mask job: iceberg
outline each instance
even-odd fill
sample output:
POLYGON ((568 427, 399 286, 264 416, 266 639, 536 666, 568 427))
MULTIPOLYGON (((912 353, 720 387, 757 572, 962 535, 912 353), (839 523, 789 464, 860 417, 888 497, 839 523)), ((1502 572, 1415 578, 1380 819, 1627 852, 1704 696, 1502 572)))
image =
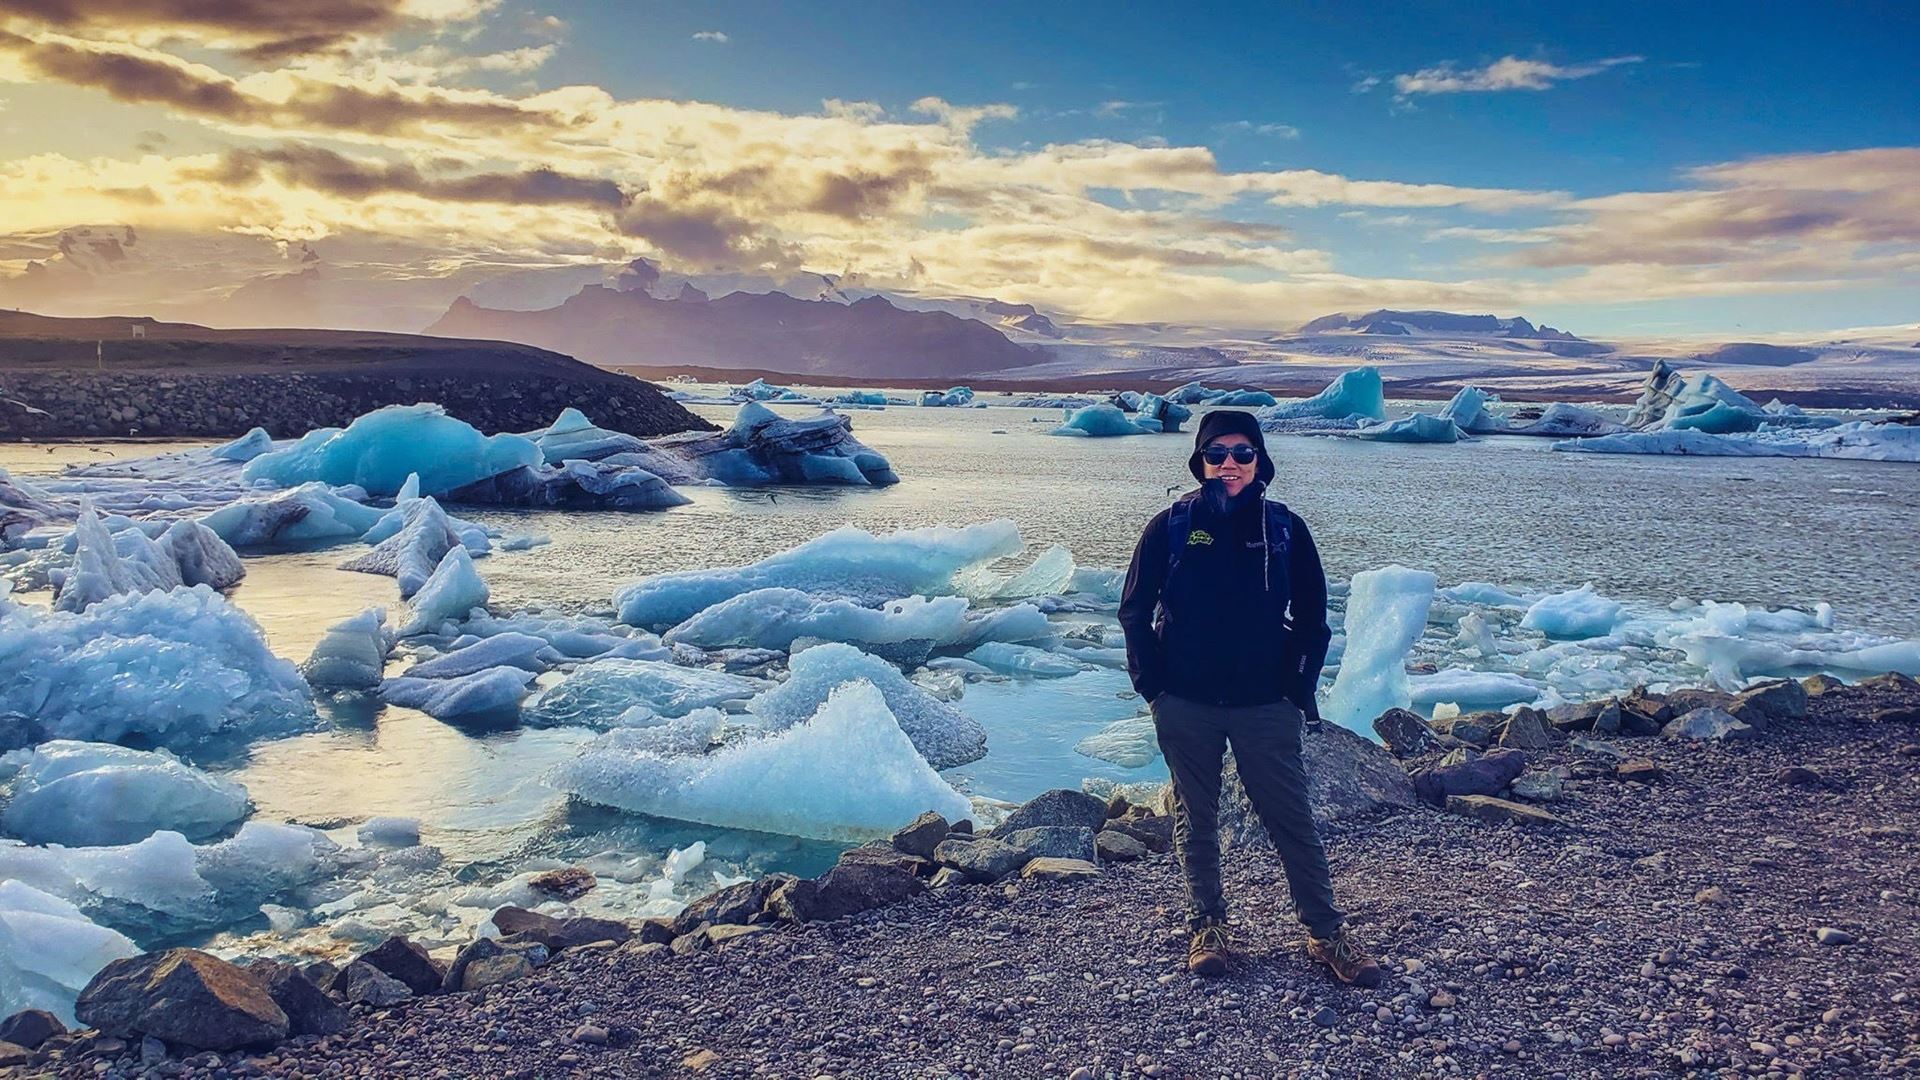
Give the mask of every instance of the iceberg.
MULTIPOLYGON (((761 404, 751 401, 741 406, 733 424, 721 434, 690 432, 652 440, 651 447, 679 458, 694 475, 736 486, 830 483, 883 486, 899 482, 886 458, 853 438, 849 419, 824 408, 816 416, 786 419, 761 404)), ((627 455, 618 455, 606 463, 617 462, 627 455)))
POLYGON ((108 744, 52 739, 27 752, 0 823, 9 834, 35 844, 102 846, 132 844, 160 830, 175 830, 192 839, 204 839, 230 828, 247 814, 248 798, 245 788, 186 765, 165 751, 141 751, 108 744))
POLYGON ((216 736, 280 735, 312 726, 317 721, 308 687, 293 664, 272 654, 255 621, 205 585, 111 597, 78 612, 37 612, 0 599, 0 713, 24 717, 30 743, 55 738, 112 743, 136 737, 153 746, 182 747, 216 736))
POLYGON ((1152 434, 1158 430, 1140 424, 1130 418, 1116 405, 1106 402, 1101 402, 1074 411, 1064 422, 1048 433, 1059 436, 1106 437, 1152 434))
POLYGON ((272 450, 275 442, 264 428, 256 426, 240 437, 209 450, 209 455, 215 459, 238 462, 247 462, 272 450))
POLYGON ((1386 418, 1383 383, 1378 368, 1366 366, 1344 372, 1313 398, 1271 405, 1256 412, 1265 429, 1270 421, 1306 418, 1340 419, 1356 415, 1382 421, 1386 418))
POLYGON ((832 404, 881 407, 891 404, 885 394, 875 391, 850 391, 834 396, 831 400, 832 404))
POLYGON ((1432 674, 1411 676, 1411 704, 1427 708, 1443 702, 1451 703, 1463 709, 1487 709, 1534 701, 1541 697, 1544 689, 1540 684, 1519 675, 1497 672, 1478 671, 1455 667, 1432 674))
POLYGON ((627 629, 590 616, 550 613, 542 611, 518 611, 506 616, 474 614, 460 628, 465 635, 486 638, 511 633, 540 638, 565 658, 582 659, 616 655, 642 659, 662 659, 671 654, 654 634, 641 632, 629 635, 627 629))
POLYGON ((971 387, 957 386, 944 391, 926 391, 921 396, 920 405, 924 407, 965 407, 972 404, 975 394, 971 387))
POLYGON ((1821 613, 1771 612, 1743 604, 1707 602, 1654 632, 1657 644, 1681 651, 1690 663, 1703 669, 1714 683, 1728 689, 1741 689, 1749 679, 1838 672, 1858 677, 1889 671, 1920 676, 1920 642, 1832 631, 1831 610, 1822 605, 1821 613))
POLYGON ((379 691, 381 699, 391 704, 417 709, 438 719, 509 713, 516 710, 529 691, 528 686, 535 674, 513 666, 499 666, 464 675, 440 679, 428 679, 403 676, 382 681, 379 691))
POLYGON ((557 467, 527 467, 510 470, 451 490, 446 497, 451 501, 478 504, 544 508, 643 510, 665 509, 691 502, 688 497, 674 490, 663 477, 635 462, 639 460, 655 461, 660 455, 628 451, 600 461, 568 460, 557 467))
POLYGON ((596 427, 578 408, 566 407, 548 428, 525 434, 539 448, 543 463, 554 465, 571 460, 596 461, 619 453, 647 451, 647 443, 629 434, 596 427))
POLYGON ((323 483, 307 483, 270 496, 240 499, 200 517, 199 521, 233 547, 243 549, 293 545, 358 538, 380 521, 386 512, 341 495, 323 483))
POLYGON ((793 654, 788 680, 750 700, 747 709, 774 730, 788 729, 813 717, 837 687, 862 680, 879 690, 890 712, 915 748, 936 769, 945 769, 979 760, 987 751, 987 733, 976 720, 909 681, 895 666, 849 645, 830 642, 793 654))
POLYGON ((452 520, 432 497, 426 497, 397 510, 395 514, 382 519, 383 523, 399 521, 404 523, 391 535, 379 540, 372 550, 341 565, 341 569, 396 577, 402 599, 411 597, 423 588, 450 551, 465 545, 452 520))
POLYGON ((413 666, 404 673, 409 678, 443 679, 468 675, 491 667, 510 666, 536 673, 541 673, 566 660, 566 656, 551 647, 544 638, 514 631, 509 631, 478 640, 413 666))
POLYGON ((370 690, 379 687, 392 641, 385 627, 385 609, 376 607, 368 609, 327 629, 300 670, 310 686, 319 690, 370 690))
POLYGON ((402 635, 417 634, 438 626, 444 622, 463 619, 476 608, 484 610, 490 597, 489 588, 474 566, 472 559, 465 547, 456 546, 447 551, 431 575, 412 597, 413 618, 401 630, 402 635))
POLYGON ((987 642, 969 652, 964 658, 1001 674, 1031 678, 1059 678, 1073 675, 1090 669, 1088 665, 1069 657, 1031 646, 1002 642, 987 642))
POLYGON ((1373 739, 1372 721, 1392 707, 1407 708, 1412 702, 1412 688, 1405 668, 1408 652, 1423 633, 1437 580, 1432 573, 1394 565, 1356 573, 1351 580, 1345 616, 1346 644, 1338 673, 1321 712, 1325 718, 1373 739))
POLYGON ((527 724, 547 726, 579 725, 602 728, 614 726, 627 710, 637 705, 656 715, 675 718, 702 709, 751 698, 768 687, 764 681, 720 671, 687 667, 664 661, 619 659, 599 660, 579 668, 556 685, 541 692, 523 711, 527 724))
MULTIPOLYGON (((1161 425, 1160 430, 1167 433, 1178 433, 1182 424, 1192 418, 1192 410, 1182 404, 1173 402, 1159 395, 1149 393, 1142 396, 1138 411, 1143 418, 1157 422, 1161 425)), ((1264 404, 1273 404, 1270 395, 1264 404)))
POLYGON ((1159 755, 1157 732, 1152 715, 1140 715, 1115 721, 1098 732, 1083 738, 1075 747, 1075 752, 1128 769, 1146 767, 1159 755))
POLYGON ((1555 639, 1577 639, 1603 637, 1612 634, 1624 616, 1624 606, 1595 592, 1589 582, 1580 588, 1543 597, 1530 606, 1521 622, 1523 628, 1538 630, 1555 639))
POLYGON ((111 524, 99 516, 85 499, 67 542, 73 546, 71 564, 49 570, 48 579, 56 588, 56 610, 79 611, 109 596, 170 589, 185 585, 207 585, 216 589, 228 589, 244 578, 245 570, 236 553, 216 534, 196 522, 178 521, 159 532, 157 539, 147 533, 159 523, 145 526, 116 517, 111 524))
POLYGON ((651 576, 619 588, 612 599, 621 623, 658 629, 673 626, 716 604, 755 589, 779 587, 876 603, 908 595, 931 596, 954 592, 954 577, 962 571, 1019 552, 1023 546, 1015 524, 1002 520, 962 527, 934 526, 901 530, 881 537, 848 525, 747 566, 675 572, 651 576))
POLYGON ((1920 462, 1920 427, 1860 421, 1823 430, 1789 431, 1760 430, 1749 434, 1715 434, 1697 430, 1656 430, 1625 433, 1554 443, 1553 450, 1574 452, 1713 456, 1822 458, 1903 462, 1920 462))
POLYGON ((78 1027, 73 1005, 80 991, 110 962, 139 955, 141 950, 126 936, 92 922, 74 904, 16 880, 0 881, 0 1012, 10 1016, 24 1009, 44 1009, 70 1027, 78 1027))
POLYGON ((223 905, 235 907, 255 907, 265 898, 310 883, 331 872, 338 846, 321 832, 305 826, 249 820, 232 838, 194 849, 194 867, 200 878, 216 891, 223 905))
POLYGON ((1445 417, 1422 413, 1415 413, 1396 420, 1364 426, 1351 431, 1351 437, 1369 441, 1408 443, 1426 443, 1441 444, 1458 442, 1461 431, 1452 420, 1445 417))
POLYGON ((879 608, 867 608, 846 599, 824 599, 790 588, 768 588, 746 593, 705 609, 662 635, 667 644, 688 644, 706 648, 733 646, 786 650, 799 638, 880 644, 914 641, 944 642, 964 633, 968 600, 955 596, 932 598, 917 596, 891 601, 879 608))
POLYGON ((410 406, 387 406, 356 418, 347 428, 321 428, 308 433, 291 446, 260 455, 245 463, 243 478, 289 488, 313 480, 336 486, 353 484, 375 495, 395 495, 411 474, 418 474, 421 492, 431 497, 503 472, 541 462, 541 450, 532 440, 516 435, 485 436, 470 425, 451 416, 438 404, 418 404, 410 406))
POLYGON ((971 804, 928 764, 890 713, 883 694, 870 684, 858 682, 835 688, 813 718, 773 735, 732 742, 704 755, 660 753, 647 729, 620 729, 605 734, 555 771, 554 785, 587 801, 662 818, 848 843, 888 834, 929 810, 955 821, 971 817, 971 804))

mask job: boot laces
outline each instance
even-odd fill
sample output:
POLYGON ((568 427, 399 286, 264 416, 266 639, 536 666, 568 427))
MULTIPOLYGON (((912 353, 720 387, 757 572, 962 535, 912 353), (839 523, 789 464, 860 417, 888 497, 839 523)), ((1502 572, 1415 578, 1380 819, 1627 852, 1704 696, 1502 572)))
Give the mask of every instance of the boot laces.
POLYGON ((1344 966, 1358 966, 1370 959, 1364 949, 1357 944, 1344 930, 1328 941, 1330 955, 1335 961, 1344 966))
POLYGON ((1226 952, 1228 948, 1228 939, 1224 928, 1216 924, 1212 924, 1203 927, 1197 932, 1190 947, 1190 953, 1196 953, 1205 951, 1226 952))

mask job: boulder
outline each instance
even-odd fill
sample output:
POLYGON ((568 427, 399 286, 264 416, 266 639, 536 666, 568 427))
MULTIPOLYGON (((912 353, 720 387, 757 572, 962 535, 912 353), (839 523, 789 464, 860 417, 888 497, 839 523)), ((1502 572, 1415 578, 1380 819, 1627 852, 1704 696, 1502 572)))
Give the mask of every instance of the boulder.
POLYGON ((1666 696, 1651 691, 1643 685, 1637 687, 1625 697, 1617 700, 1630 721, 1633 714, 1637 714, 1656 726, 1650 734, 1657 734, 1658 725, 1663 725, 1674 717, 1674 712, 1666 696))
POLYGON ((894 866, 856 862, 838 864, 818 879, 795 879, 779 886, 769 898, 767 908, 775 917, 792 922, 827 921, 903 901, 924 891, 927 883, 911 872, 894 866))
POLYGON ((1875 709, 1868 718, 1875 723, 1920 723, 1920 706, 1909 705, 1875 709))
POLYGON ((794 880, 793 875, 775 874, 755 880, 731 885, 692 901, 671 923, 671 937, 686 933, 703 923, 718 925, 746 924, 761 914, 771 893, 785 881, 794 880))
POLYGON ((1619 763, 1615 768, 1615 776, 1622 781, 1631 781, 1643 783, 1653 783, 1662 780, 1666 773, 1658 763, 1646 758, 1636 758, 1619 763))
POLYGON ((674 917, 655 916, 642 919, 638 925, 635 937, 642 944, 668 944, 679 934, 674 917))
POLYGON ((1399 758, 1410 758, 1445 749, 1446 745, 1434 727, 1418 714, 1404 708, 1393 708, 1374 719, 1372 726, 1390 753, 1399 758))
POLYGON ((288 1036, 289 1021, 260 978, 233 964, 195 949, 179 948, 112 961, 99 971, 81 992, 74 1009, 79 1020, 111 1036, 126 1039, 145 1035, 195 1050, 225 1050, 276 1043, 288 1036))
POLYGON ((1526 826, 1562 823, 1560 818, 1539 808, 1484 795, 1450 796, 1446 801, 1446 809, 1450 812, 1484 821, 1499 823, 1503 822, 1526 826))
POLYGON ((1834 677, 1824 674, 1817 674, 1801 680, 1802 687, 1810 698, 1816 698, 1845 688, 1846 684, 1834 677))
POLYGON ((576 899, 595 888, 598 880, 593 873, 581 867, 569 867, 537 875, 528 881, 528 886, 535 891, 565 901, 576 899))
POLYGON ((919 875, 931 872, 932 864, 929 859, 900 851, 886 841, 876 840, 864 845, 843 851, 837 859, 839 864, 857 863, 892 866, 919 875))
POLYGON ((1095 837, 1095 845, 1098 862, 1127 862, 1144 858, 1148 853, 1148 849, 1142 841, 1120 829, 1110 827, 1100 831, 1095 837))
POLYGON ((929 811, 921 814, 906 826, 893 834, 888 841, 895 850, 925 859, 931 859, 934 849, 950 832, 949 825, 942 815, 929 811))
POLYGON ((1666 702, 1671 711, 1671 716, 1676 718, 1697 708, 1712 708, 1724 710, 1733 701, 1733 695, 1722 691, 1707 689, 1688 688, 1670 692, 1666 697, 1666 702))
POLYGON ((1074 881, 1097 877, 1100 872, 1094 862, 1070 858, 1041 857, 1032 860, 1022 868, 1021 877, 1026 880, 1045 881, 1074 881))
POLYGON ((1557 734, 1548 722, 1545 712, 1529 707, 1522 707, 1508 717, 1498 736, 1499 746, 1510 748, 1532 750, 1549 749, 1559 741, 1557 734))
POLYGON ((1920 682, 1900 672, 1889 671, 1861 680, 1857 685, 1864 689, 1874 691, 1889 691, 1902 692, 1920 690, 1920 682))
POLYGON ((1129 810, 1132 805, 1123 793, 1117 790, 1112 792, 1107 801, 1106 808, 1107 816, 1109 820, 1124 816, 1129 810))
MULTIPOLYGON (((1385 811, 1412 808, 1419 802, 1405 772, 1383 746, 1333 723, 1306 724, 1302 738, 1310 804, 1317 823, 1354 819, 1385 811)), ((1253 811, 1238 772, 1229 753, 1223 779, 1219 821, 1222 850, 1237 848, 1268 849, 1272 844, 1253 811)), ((1171 817, 1173 798, 1171 783, 1161 787, 1157 803, 1163 814, 1171 817)))
POLYGON ((747 937, 770 931, 772 927, 766 924, 757 924, 753 925, 719 925, 708 927, 705 932, 710 944, 717 948, 747 937))
POLYGON ((1152 815, 1111 820, 1101 833, 1114 832, 1122 833, 1143 844, 1148 852, 1159 854, 1171 850, 1173 818, 1163 815, 1152 815))
POLYGON ((1015 810, 988 835, 998 839, 1018 830, 1040 826, 1065 826, 1098 830, 1107 819, 1107 807, 1103 801, 1086 793, 1069 789, 1054 789, 1043 793, 1015 810))
POLYGON ((1563 733, 1591 731, 1599 715, 1605 706, 1604 702, 1594 701, 1559 705, 1548 709, 1546 713, 1549 723, 1557 730, 1563 733))
POLYGON ((1096 857, 1096 835, 1093 829, 1062 826, 1039 826, 1015 831, 1002 838, 1002 842, 1021 852, 1030 859, 1046 857, 1093 861, 1096 857))
POLYGON ((1617 702, 1611 700, 1603 704, 1599 712, 1595 714, 1592 730, 1596 734, 1612 735, 1621 733, 1624 725, 1623 710, 1617 702))
POLYGON ((476 938, 461 949, 448 969, 442 988, 449 992, 474 990, 520 978, 545 964, 550 955, 546 947, 536 942, 491 939, 482 937, 476 938))
POLYGON ((1448 767, 1462 765, 1478 760, 1482 755, 1482 751, 1473 747, 1459 746, 1443 755, 1436 763, 1439 767, 1448 767))
POLYGON ((937 846, 934 857, 937 864, 964 874, 969 881, 986 882, 997 880, 1019 870, 1029 858, 1026 854, 1010 845, 988 837, 966 842, 949 839, 937 846))
POLYGON ((1823 785, 1824 777, 1817 770, 1803 766, 1785 766, 1776 771, 1775 778, 1777 783, 1790 787, 1818 787, 1823 785))
POLYGON ((623 943, 633 935, 632 928, 625 923, 615 920, 587 917, 556 918, 509 905, 497 910, 490 919, 503 938, 516 938, 540 942, 552 953, 596 942, 623 943))
POLYGON ((1511 793, 1515 798, 1529 802, 1556 802, 1563 796, 1564 785, 1560 776, 1548 771, 1528 771, 1515 778, 1511 784, 1511 793))
POLYGON ((1433 726, 1436 731, 1445 736, 1476 747, 1485 747, 1493 741, 1495 727, 1504 720, 1499 714, 1487 713, 1472 713, 1434 722, 1433 726))
POLYGON ((1778 725, 1794 723, 1805 720, 1808 713, 1808 694, 1798 681, 1784 679, 1753 687, 1736 695, 1725 711, 1742 722, 1762 730, 1778 725))
POLYGON ((33 1050, 39 1048, 48 1038, 65 1033, 67 1029, 63 1022, 51 1012, 38 1009, 29 1009, 16 1013, 0 1022, 0 1040, 33 1050))
POLYGON ((358 961, 368 964, 404 984, 417 996, 438 992, 445 978, 445 971, 424 949, 400 935, 394 935, 360 956, 358 961))
POLYGON ((414 994, 407 985, 370 964, 360 961, 354 961, 341 971, 334 988, 348 1003, 384 1007, 409 999, 414 994))
POLYGON ((299 965, 301 971, 313 984, 324 989, 332 986, 339 973, 339 966, 325 959, 317 959, 299 965))
POLYGON ((535 968, 524 954, 510 952, 471 961, 463 971, 459 988, 464 991, 473 991, 518 980, 532 974, 535 968))
POLYGON ((36 1056, 35 1050, 9 1041, 0 1040, 0 1068, 23 1066, 31 1063, 36 1056))
POLYGON ((1522 750, 1501 749, 1489 752, 1473 762, 1422 770, 1412 776, 1412 786, 1422 800, 1436 806, 1444 806, 1450 796, 1493 795, 1508 787, 1527 767, 1528 757, 1522 750))
POLYGON ((1717 742, 1750 739, 1759 735, 1757 730, 1721 709, 1710 707, 1699 707, 1689 711, 1671 721, 1663 728, 1662 737, 1672 740, 1682 739, 1717 742))
POLYGON ((288 1017, 288 1035, 293 1036, 312 1035, 321 1036, 333 1034, 345 1029, 352 1022, 349 1014, 301 969, 289 963, 267 959, 256 959, 245 964, 246 969, 263 981, 270 996, 288 1017))
POLYGON ((966 883, 968 880, 967 875, 951 867, 941 866, 928 881, 929 888, 936 890, 943 889, 966 883))

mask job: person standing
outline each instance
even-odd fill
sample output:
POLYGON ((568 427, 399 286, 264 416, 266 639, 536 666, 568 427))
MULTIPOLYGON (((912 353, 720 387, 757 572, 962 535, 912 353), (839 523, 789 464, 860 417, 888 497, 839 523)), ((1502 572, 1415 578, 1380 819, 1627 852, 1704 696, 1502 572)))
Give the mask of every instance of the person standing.
POLYGON ((1149 702, 1161 750, 1170 769, 1175 800, 1174 841, 1189 896, 1189 969, 1207 977, 1225 972, 1230 947, 1220 875, 1218 808, 1225 752, 1230 745, 1248 797, 1281 858, 1297 917, 1308 929, 1307 953, 1347 984, 1378 985, 1382 969, 1350 935, 1333 895, 1330 874, 1309 802, 1302 750, 1303 725, 1318 718, 1314 695, 1331 636, 1326 619, 1327 587, 1319 556, 1304 521, 1264 493, 1275 474, 1257 419, 1243 410, 1209 412, 1199 423, 1188 468, 1201 485, 1149 521, 1134 551, 1119 610, 1133 687, 1149 702))

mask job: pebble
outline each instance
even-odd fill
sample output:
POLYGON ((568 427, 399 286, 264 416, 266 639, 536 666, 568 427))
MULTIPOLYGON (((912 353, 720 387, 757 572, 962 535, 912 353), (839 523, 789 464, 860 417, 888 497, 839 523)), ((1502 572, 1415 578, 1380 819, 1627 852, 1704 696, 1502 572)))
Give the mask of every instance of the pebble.
POLYGON ((1832 927, 1819 927, 1815 933, 1816 940, 1822 945, 1835 946, 1842 946, 1852 944, 1857 940, 1853 935, 1845 931, 1832 927))
POLYGON ((603 1046, 609 1041, 610 1033, 605 1027, 592 1024, 581 1024, 573 1033, 571 1037, 574 1042, 581 1044, 603 1046))
POLYGON ((1324 1028, 1331 1028, 1338 1022, 1338 1013, 1331 1006, 1322 1006, 1312 1017, 1314 1023, 1324 1028))

